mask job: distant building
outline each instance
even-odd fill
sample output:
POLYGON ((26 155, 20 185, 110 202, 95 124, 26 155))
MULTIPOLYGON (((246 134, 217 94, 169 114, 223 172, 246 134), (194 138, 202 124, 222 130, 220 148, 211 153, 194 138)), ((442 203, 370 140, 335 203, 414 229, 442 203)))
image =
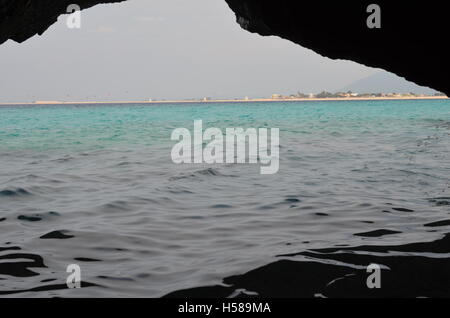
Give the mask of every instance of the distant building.
POLYGON ((283 97, 283 95, 279 94, 272 94, 271 98, 274 99, 282 99, 283 97))

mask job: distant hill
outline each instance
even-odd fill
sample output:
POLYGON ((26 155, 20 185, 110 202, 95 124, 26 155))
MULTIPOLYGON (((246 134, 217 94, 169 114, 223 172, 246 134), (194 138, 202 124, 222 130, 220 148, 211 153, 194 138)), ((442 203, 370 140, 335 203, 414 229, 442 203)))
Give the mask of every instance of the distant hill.
POLYGON ((338 90, 344 92, 350 91, 357 93, 409 93, 433 95, 438 92, 430 88, 420 86, 412 82, 410 82, 392 73, 382 71, 375 74, 369 76, 360 80, 356 81, 349 85, 338 90))

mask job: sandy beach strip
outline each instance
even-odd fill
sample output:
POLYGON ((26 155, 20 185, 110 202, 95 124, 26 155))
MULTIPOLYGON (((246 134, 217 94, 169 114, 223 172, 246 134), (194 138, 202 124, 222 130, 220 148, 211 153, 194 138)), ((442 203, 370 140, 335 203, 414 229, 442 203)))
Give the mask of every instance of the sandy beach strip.
POLYGON ((100 104, 177 104, 184 103, 188 104, 211 103, 244 103, 267 102, 271 102, 275 103, 280 102, 323 102, 330 101, 328 102, 347 101, 366 101, 411 100, 444 100, 449 98, 446 96, 399 96, 397 97, 356 97, 334 98, 281 98, 277 99, 267 98, 243 99, 202 99, 194 100, 196 99, 186 100, 157 100, 125 101, 47 101, 27 102, 21 103, 17 102, 11 103, 0 103, 1 106, 12 105, 77 105, 100 104))

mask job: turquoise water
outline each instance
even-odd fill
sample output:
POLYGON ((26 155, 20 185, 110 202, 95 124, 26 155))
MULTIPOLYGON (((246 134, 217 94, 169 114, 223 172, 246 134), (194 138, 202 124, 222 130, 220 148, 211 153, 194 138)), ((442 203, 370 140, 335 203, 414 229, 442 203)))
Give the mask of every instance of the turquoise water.
MULTIPOLYGON (((183 295, 195 295, 193 288, 204 286, 222 286, 204 290, 214 295, 233 295, 248 291, 267 296, 281 296, 289 290, 293 296, 334 295, 334 291, 351 295, 352 289, 335 289, 329 283, 344 275, 366 273, 361 266, 370 261, 386 264, 394 274, 389 292, 400 291, 414 295, 427 295, 427 290, 417 278, 404 276, 406 266, 433 266, 436 272, 420 278, 447 296, 448 288, 441 285, 450 280, 447 268, 450 248, 446 240, 450 224, 450 100, 417 101, 368 101, 145 105, 62 105, 0 106, 0 294, 31 296, 161 296, 186 289, 183 295), (192 131, 194 120, 202 119, 204 127, 280 128, 280 171, 274 175, 260 175, 258 165, 233 164, 213 165, 177 165, 172 162, 170 152, 174 142, 169 139, 174 128, 185 127, 192 131), (65 288, 66 266, 73 263, 79 264, 83 271, 84 288, 72 291, 65 288), (305 276, 324 278, 303 288, 278 286, 280 272, 290 274, 287 284, 305 276), (266 289, 256 274, 263 267, 266 281, 274 288, 266 289), (331 249, 351 249, 346 259, 337 259, 336 251, 331 249), (279 260, 290 260, 280 267, 279 260), (320 249, 320 255, 310 254, 320 249), (354 251, 365 255, 356 257, 354 251)), ((355 287, 359 295, 366 292, 355 287)))
POLYGON ((444 100, 436 101, 406 101, 332 102, 287 103, 205 104, 143 105, 95 105, 73 106, 62 105, 1 107, 0 128, 1 149, 32 149, 36 150, 63 149, 91 150, 112 147, 127 147, 127 145, 150 145, 170 142, 170 134, 173 129, 179 127, 192 127, 194 119, 202 119, 205 125, 219 128, 234 127, 279 127, 285 135, 316 135, 358 133, 366 134, 375 133, 393 133, 397 130, 412 129, 411 134, 420 134, 424 121, 444 121, 450 114, 449 101, 444 100))

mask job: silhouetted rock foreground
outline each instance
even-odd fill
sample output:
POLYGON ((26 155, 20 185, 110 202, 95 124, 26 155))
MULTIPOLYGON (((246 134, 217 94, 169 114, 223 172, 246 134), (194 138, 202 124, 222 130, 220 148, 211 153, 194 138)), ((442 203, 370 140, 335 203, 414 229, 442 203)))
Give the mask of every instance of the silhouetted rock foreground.
POLYGON ((445 78, 450 70, 449 47, 445 45, 448 26, 448 12, 443 2, 437 1, 334 1, 245 0, 225 0, 236 13, 238 23, 246 30, 264 35, 275 35, 290 40, 329 58, 351 60, 369 66, 385 69, 423 86, 431 87, 448 95, 450 91, 450 82, 445 78), (381 8, 381 29, 368 29, 366 20, 370 15, 366 10, 371 3, 377 3, 381 8))
POLYGON ((85 9, 101 3, 116 3, 125 1, 127 0, 37 0, 0 0, 0 44, 4 43, 6 40, 11 39, 17 42, 22 42, 37 34, 42 35, 52 24, 56 22, 59 16, 67 13, 68 6, 72 4, 78 4, 80 8, 85 9))
POLYGON ((350 248, 335 248, 307 251, 289 255, 279 255, 280 260, 256 269, 244 274, 225 278, 222 285, 193 288, 174 292, 165 296, 169 298, 238 297, 310 298, 315 297, 348 298, 383 298, 400 297, 404 298, 425 297, 448 298, 450 294, 450 259, 445 257, 450 251, 450 233, 440 239, 433 242, 416 243, 397 246, 362 246, 350 248), (376 264, 381 266, 381 288, 370 289, 367 285, 367 280, 371 274, 366 271, 369 264, 376 264), (304 259, 300 261, 295 260, 296 257, 304 259))

